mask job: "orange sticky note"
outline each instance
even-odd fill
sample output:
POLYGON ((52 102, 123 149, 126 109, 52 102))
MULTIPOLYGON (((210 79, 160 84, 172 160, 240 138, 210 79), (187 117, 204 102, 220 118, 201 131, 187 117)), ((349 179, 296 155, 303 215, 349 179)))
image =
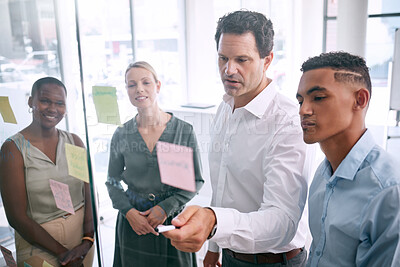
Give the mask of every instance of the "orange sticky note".
POLYGON ((17 267, 17 265, 14 259, 11 251, 4 247, 0 245, 0 248, 7 265, 7 266, 12 267, 17 267))
POLYGON ((189 147, 158 141, 156 147, 157 151, 157 155, 161 179, 161 182, 184 190, 195 192, 195 179, 193 157, 193 149, 189 147))

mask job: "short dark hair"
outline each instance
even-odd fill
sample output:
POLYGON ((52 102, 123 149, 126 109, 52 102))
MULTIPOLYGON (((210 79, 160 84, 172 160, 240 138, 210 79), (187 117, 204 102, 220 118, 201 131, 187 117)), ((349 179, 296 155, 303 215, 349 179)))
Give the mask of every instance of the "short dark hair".
POLYGON ((218 20, 218 22, 215 37, 216 45, 218 50, 219 43, 220 37, 222 33, 230 33, 239 35, 250 32, 254 35, 256 42, 257 47, 260 57, 263 58, 269 55, 273 48, 274 40, 274 33, 273 26, 272 22, 268 19, 262 14, 257 12, 251 11, 240 10, 225 15, 218 20))
POLYGON ((32 97, 40 90, 43 85, 48 84, 54 84, 60 86, 64 89, 66 95, 67 95, 67 91, 65 86, 61 81, 56 78, 52 77, 45 77, 39 79, 35 82, 34 83, 32 87, 31 94, 32 97))
POLYGON ((337 51, 335 52, 323 53, 318 56, 312 57, 305 61, 302 65, 301 70, 303 73, 307 71, 316 69, 325 68, 330 68, 334 70, 340 70, 349 72, 347 73, 335 73, 335 80, 342 82, 346 82, 359 83, 365 85, 371 96, 372 92, 371 79, 370 80, 369 70, 364 59, 359 56, 353 55, 349 53, 341 51, 337 51))

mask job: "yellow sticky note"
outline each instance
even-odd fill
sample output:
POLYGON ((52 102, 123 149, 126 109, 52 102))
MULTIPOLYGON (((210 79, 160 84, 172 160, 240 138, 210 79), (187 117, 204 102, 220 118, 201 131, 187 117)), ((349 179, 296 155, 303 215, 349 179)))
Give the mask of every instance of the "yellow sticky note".
POLYGON ((92 86, 92 92, 93 100, 95 105, 98 122, 112 124, 120 125, 120 118, 118 104, 117 102, 116 89, 115 87, 105 86, 92 86))
POLYGON ((42 266, 43 267, 52 267, 54 266, 50 264, 44 260, 42 266))
POLYGON ((31 257, 24 262, 24 267, 33 267, 42 266, 44 260, 41 258, 35 255, 31 257))
POLYGON ((38 267, 43 266, 43 264, 44 260, 41 258, 35 255, 31 257, 24 262, 24 267, 38 267))
POLYGON ((0 112, 3 118, 4 122, 10 123, 17 124, 17 122, 12 109, 9 102, 9 98, 6 96, 0 96, 0 112))
POLYGON ((66 157, 67 159, 68 171, 69 175, 73 176, 84 181, 85 182, 89 183, 89 178, 87 160, 87 156, 86 151, 84 148, 80 147, 70 144, 66 143, 65 146, 66 157))

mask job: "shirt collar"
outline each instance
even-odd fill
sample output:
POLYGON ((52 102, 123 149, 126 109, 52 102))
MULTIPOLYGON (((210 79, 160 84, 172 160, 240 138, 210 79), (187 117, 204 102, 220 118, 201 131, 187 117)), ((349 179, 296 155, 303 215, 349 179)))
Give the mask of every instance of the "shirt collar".
MULTIPOLYGON (((275 96, 277 94, 276 85, 274 81, 273 81, 265 87, 260 93, 245 106, 243 108, 255 116, 259 118, 263 117, 265 112, 275 96)), ((223 99, 223 101, 227 104, 233 109, 234 105, 234 101, 233 97, 226 94, 224 94, 223 99)))
MULTIPOLYGON (((375 142, 372 135, 368 129, 353 147, 340 164, 332 177, 328 179, 332 180, 336 177, 345 178, 343 179, 353 180, 358 170, 362 163, 373 148, 375 146, 375 142)), ((330 168, 330 164, 328 162, 329 166, 330 168)))

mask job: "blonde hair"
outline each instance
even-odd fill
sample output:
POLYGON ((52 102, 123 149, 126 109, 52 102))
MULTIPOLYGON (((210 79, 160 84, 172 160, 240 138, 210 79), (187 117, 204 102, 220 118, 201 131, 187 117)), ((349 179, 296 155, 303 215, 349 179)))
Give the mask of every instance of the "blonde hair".
POLYGON ((148 62, 144 61, 136 61, 138 62, 130 63, 128 66, 125 72, 125 83, 127 83, 126 76, 129 70, 133 68, 142 68, 151 72, 156 82, 158 82, 158 79, 156 71, 154 69, 148 62))

